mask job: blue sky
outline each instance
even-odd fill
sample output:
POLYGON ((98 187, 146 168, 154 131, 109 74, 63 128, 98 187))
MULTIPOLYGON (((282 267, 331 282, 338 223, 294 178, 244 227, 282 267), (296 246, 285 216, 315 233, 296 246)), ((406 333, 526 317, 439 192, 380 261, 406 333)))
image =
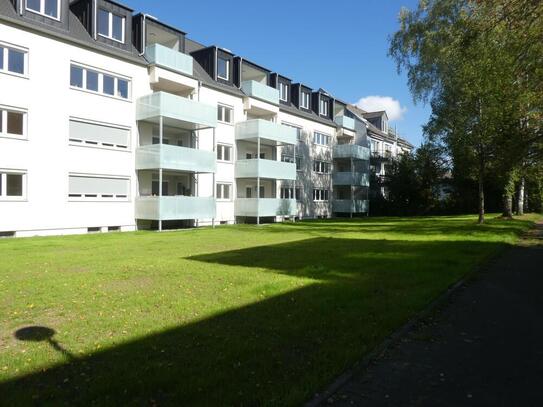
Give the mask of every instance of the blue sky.
POLYGON ((329 2, 314 0, 237 1, 226 3, 214 0, 153 2, 141 0, 124 0, 125 4, 132 8, 152 15, 187 32, 190 38, 208 45, 218 45, 292 79, 296 82, 302 82, 314 88, 322 87, 344 101, 353 103, 370 96, 380 96, 386 98, 365 100, 372 105, 388 107, 392 116, 402 116, 391 123, 401 134, 418 147, 422 139, 422 126, 429 118, 430 108, 419 104, 415 106, 407 86, 405 74, 398 75, 393 60, 387 56, 389 36, 395 32, 398 26, 397 17, 402 5, 414 9, 418 0, 336 0, 329 2))

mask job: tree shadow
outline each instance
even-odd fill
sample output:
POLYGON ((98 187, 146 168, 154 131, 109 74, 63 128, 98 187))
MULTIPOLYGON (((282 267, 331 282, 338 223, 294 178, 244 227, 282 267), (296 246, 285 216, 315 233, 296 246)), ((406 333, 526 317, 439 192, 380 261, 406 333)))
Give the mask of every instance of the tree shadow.
POLYGON ((189 260, 239 268, 258 268, 267 273, 279 273, 300 277, 300 288, 287 292, 189 324, 178 326, 35 373, 0 384, 1 402, 10 405, 53 405, 72 404, 123 405, 292 405, 301 403, 373 348, 395 329, 456 281, 486 255, 492 253, 502 245, 482 242, 436 242, 378 241, 351 239, 316 238, 283 244, 194 256, 189 260))

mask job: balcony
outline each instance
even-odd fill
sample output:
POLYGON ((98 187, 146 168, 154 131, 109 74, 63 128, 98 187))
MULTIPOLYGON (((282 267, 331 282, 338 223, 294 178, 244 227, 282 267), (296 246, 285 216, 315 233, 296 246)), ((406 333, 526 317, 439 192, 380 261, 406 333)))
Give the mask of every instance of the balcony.
POLYGON ((365 200, 333 200, 333 211, 336 213, 367 213, 369 206, 369 201, 365 200))
POLYGON ((145 57, 150 64, 171 70, 175 72, 192 76, 193 74, 193 58, 190 56, 159 44, 154 44, 147 47, 145 53, 145 57))
POLYGON ((163 197, 137 197, 135 203, 135 211, 137 219, 146 220, 160 220, 164 221, 173 220, 206 219, 213 219, 216 215, 216 207, 215 198, 180 196, 165 196, 163 197))
POLYGON ((261 100, 275 105, 279 105, 279 91, 276 89, 259 82, 251 80, 252 81, 246 81, 241 83, 241 89, 247 96, 261 100))
POLYGON ((236 161, 235 174, 235 178, 261 178, 283 180, 296 180, 297 175, 296 170, 296 164, 278 161, 262 159, 246 159, 236 161))
POLYGON ((355 130, 355 120, 349 117, 343 116, 336 116, 334 120, 336 124, 343 128, 350 130, 355 130))
POLYGON ((334 146, 333 151, 333 158, 336 159, 347 158, 351 158, 359 160, 369 160, 370 156, 370 152, 369 148, 358 145, 352 144, 343 144, 334 146))
POLYGON ((297 200, 291 199, 259 198, 261 199, 251 198, 238 198, 235 202, 235 216, 254 217, 264 217, 287 216, 295 216, 297 213, 297 200))
POLYGON ((284 126, 280 124, 261 119, 257 119, 238 123, 235 130, 236 136, 236 140, 242 140, 255 142, 260 138, 262 144, 270 145, 274 146, 284 144, 297 145, 297 131, 295 128, 284 126))
POLYGON ((216 161, 214 152, 171 145, 158 144, 139 147, 136 151, 136 169, 139 170, 163 169, 196 173, 212 173, 216 172, 216 161))
POLYGON ((209 128, 213 128, 217 126, 217 106, 209 105, 196 101, 164 92, 157 92, 137 99, 136 118, 139 121, 146 121, 158 124, 160 117, 163 117, 165 125, 188 130, 199 130, 209 128))
POLYGON ((365 173, 351 172, 338 172, 333 175, 333 184, 337 186, 355 186, 368 187, 370 183, 369 178, 369 174, 365 173))

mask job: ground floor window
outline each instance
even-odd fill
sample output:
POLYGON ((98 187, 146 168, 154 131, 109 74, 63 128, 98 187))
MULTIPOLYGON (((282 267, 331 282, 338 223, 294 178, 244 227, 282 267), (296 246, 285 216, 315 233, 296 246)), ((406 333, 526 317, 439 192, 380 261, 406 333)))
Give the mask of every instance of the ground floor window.
POLYGON ((329 190, 325 189, 314 189, 313 192, 313 199, 315 202, 319 202, 328 201, 329 199, 329 190))
POLYGON ((26 197, 26 172, 22 171, 2 170, 0 168, 0 200, 24 200, 26 197))

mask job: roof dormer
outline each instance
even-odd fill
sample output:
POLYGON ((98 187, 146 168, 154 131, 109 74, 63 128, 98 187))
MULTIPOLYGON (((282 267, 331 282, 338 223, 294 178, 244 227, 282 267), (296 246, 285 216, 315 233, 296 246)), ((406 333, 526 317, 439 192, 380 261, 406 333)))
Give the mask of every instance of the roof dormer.
POLYGON ((115 2, 104 0, 77 0, 71 3, 70 8, 83 25, 89 34, 93 37, 95 41, 103 43, 113 47, 129 51, 132 49, 132 9, 115 2))
POLYGON ((276 73, 272 73, 270 77, 270 86, 276 88, 279 92, 279 99, 280 103, 286 105, 290 106, 292 101, 292 81, 288 78, 280 75, 276 73))
POLYGON ((27 19, 57 28, 68 30, 69 0, 10 0, 16 9, 18 14, 27 19))

